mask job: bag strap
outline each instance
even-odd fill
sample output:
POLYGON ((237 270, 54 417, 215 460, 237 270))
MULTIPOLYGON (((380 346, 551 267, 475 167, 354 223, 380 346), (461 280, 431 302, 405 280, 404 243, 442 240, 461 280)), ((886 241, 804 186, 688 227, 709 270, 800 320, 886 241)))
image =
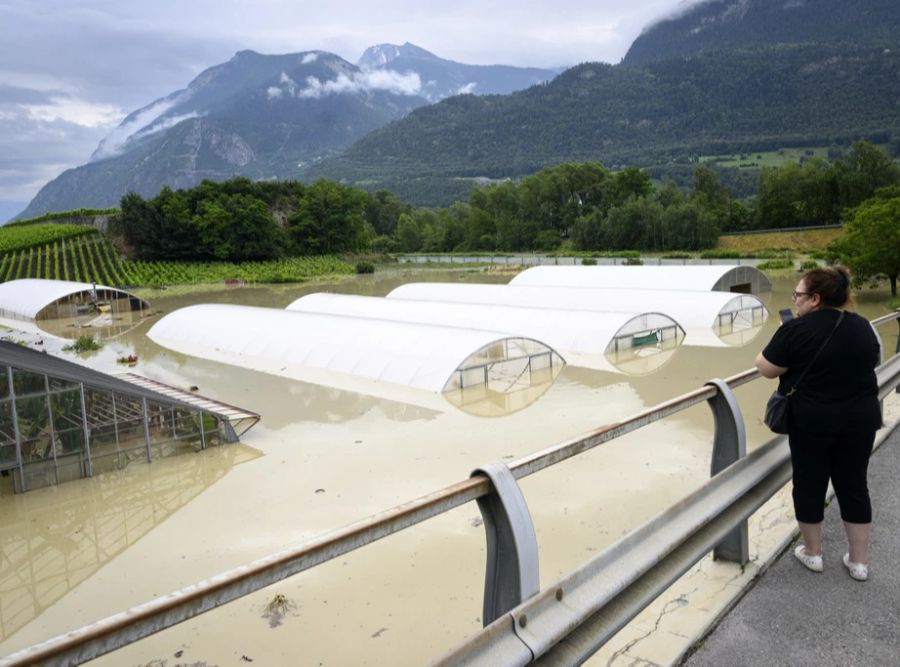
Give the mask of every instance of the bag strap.
POLYGON ((812 366, 822 351, 828 343, 836 330, 841 323, 845 315, 845 311, 841 309, 838 319, 830 332, 812 359, 796 381, 791 389, 787 394, 788 397, 795 393, 800 383, 812 366))

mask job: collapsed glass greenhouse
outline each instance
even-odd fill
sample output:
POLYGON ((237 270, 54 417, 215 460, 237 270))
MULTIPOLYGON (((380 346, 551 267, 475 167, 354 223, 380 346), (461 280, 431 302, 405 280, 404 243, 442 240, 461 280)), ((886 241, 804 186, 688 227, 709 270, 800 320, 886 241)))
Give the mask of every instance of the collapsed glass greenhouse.
POLYGON ((771 291, 772 285, 768 277, 758 269, 752 266, 717 265, 703 266, 623 266, 540 266, 529 268, 516 275, 508 284, 520 286, 531 285, 649 289, 656 290, 719 291, 755 294, 771 291))
POLYGON ((759 298, 753 295, 724 292, 668 290, 622 289, 583 287, 504 285, 467 283, 408 283, 395 289, 386 296, 390 300, 403 300, 482 304, 492 306, 526 306, 536 309, 566 310, 565 318, 575 317, 572 313, 587 311, 606 313, 625 312, 656 312, 665 314, 680 325, 686 334, 683 344, 697 346, 743 345, 759 332, 768 315, 768 310, 759 298))
POLYGON ((327 293, 314 293, 297 299, 286 308, 292 311, 349 316, 435 325, 484 329, 543 341, 564 356, 568 364, 608 371, 641 374, 654 370, 667 361, 684 339, 684 331, 672 318, 656 312, 632 312, 562 311, 554 309, 525 307, 525 302, 509 305, 396 299, 327 293))
POLYGON ((30 279, 11 280, 0 284, 0 317, 37 323, 40 328, 59 336, 73 338, 87 333, 101 337, 110 337, 126 331, 140 322, 142 318, 150 313, 150 303, 120 289, 103 285, 58 280, 30 279))
POLYGON ((385 385, 442 393, 484 386, 501 393, 517 391, 553 379, 566 362, 550 345, 526 337, 470 328, 438 326, 360 317, 299 312, 248 306, 205 304, 183 308, 166 315, 151 328, 147 335, 158 344, 184 354, 214 360, 303 381, 383 397, 385 385))
POLYGON ((145 385, 108 375, 56 357, 0 340, 0 492, 20 492, 123 467, 133 460, 149 461, 163 456, 202 449, 214 444, 237 441, 236 426, 243 432, 258 420, 258 415, 183 394, 184 400, 176 396, 178 391, 146 380, 145 385))

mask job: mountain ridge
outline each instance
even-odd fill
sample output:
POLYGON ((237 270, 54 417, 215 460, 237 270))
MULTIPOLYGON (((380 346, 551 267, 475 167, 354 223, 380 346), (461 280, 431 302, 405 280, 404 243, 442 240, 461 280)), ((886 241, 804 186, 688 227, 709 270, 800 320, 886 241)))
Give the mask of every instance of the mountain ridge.
MULTIPOLYGON (((251 50, 238 51, 230 60, 205 69, 183 89, 174 92, 128 114, 121 124, 100 143, 87 164, 65 171, 42 188, 19 217, 31 217, 48 211, 115 205, 128 190, 152 197, 165 185, 176 188, 192 187, 205 178, 220 180, 240 174, 254 179, 299 178, 309 166, 338 151, 372 130, 408 114, 414 109, 457 92, 460 88, 498 90, 528 86, 556 75, 554 70, 500 66, 470 66, 443 59, 408 42, 402 46, 378 45, 384 49, 395 47, 383 65, 361 67, 325 50, 266 56, 251 50)), ((371 60, 378 52, 366 50, 371 60)))

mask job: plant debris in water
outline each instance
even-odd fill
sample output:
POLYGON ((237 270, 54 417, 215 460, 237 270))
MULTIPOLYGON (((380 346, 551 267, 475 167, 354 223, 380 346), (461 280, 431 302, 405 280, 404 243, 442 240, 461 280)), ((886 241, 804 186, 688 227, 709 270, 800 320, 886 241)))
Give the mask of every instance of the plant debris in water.
POLYGON ((268 619, 270 628, 274 628, 282 625, 285 616, 289 613, 293 613, 297 605, 283 594, 276 594, 266 605, 263 612, 262 617, 268 619))

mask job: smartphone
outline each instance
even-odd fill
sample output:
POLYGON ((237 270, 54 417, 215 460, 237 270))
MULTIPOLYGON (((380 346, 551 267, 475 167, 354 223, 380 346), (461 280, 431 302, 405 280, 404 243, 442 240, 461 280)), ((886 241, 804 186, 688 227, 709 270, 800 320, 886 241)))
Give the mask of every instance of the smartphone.
POLYGON ((779 311, 779 314, 781 322, 784 323, 794 318, 794 316, 790 308, 784 308, 779 311))

